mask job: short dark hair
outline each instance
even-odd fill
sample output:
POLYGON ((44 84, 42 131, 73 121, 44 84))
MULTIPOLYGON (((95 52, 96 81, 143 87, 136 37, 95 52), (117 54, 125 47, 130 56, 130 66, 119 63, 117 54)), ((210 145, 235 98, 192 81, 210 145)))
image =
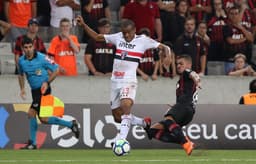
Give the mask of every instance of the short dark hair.
POLYGON ((249 85, 249 89, 251 93, 256 93, 256 79, 255 79, 251 81, 249 85))
POLYGON ((190 56, 186 54, 182 54, 182 55, 177 56, 177 59, 184 59, 189 62, 192 63, 192 59, 191 56, 190 56))
POLYGON ((128 26, 132 26, 132 28, 135 28, 135 24, 132 20, 128 19, 125 19, 121 21, 121 28, 127 28, 128 26))
POLYGON ((30 38, 26 36, 24 36, 22 40, 22 46, 24 46, 26 44, 33 44, 33 40, 30 38))

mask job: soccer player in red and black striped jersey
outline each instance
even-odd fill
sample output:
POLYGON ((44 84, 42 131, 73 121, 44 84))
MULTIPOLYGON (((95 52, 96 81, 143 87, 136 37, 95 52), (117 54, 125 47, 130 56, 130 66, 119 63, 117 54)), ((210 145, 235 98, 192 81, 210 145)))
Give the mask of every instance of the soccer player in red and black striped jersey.
POLYGON ((199 75, 195 72, 191 70, 192 66, 192 60, 190 56, 186 55, 181 55, 176 59, 177 69, 177 73, 181 76, 177 84, 176 95, 176 104, 169 109, 164 116, 164 120, 160 121, 156 123, 150 127, 146 127, 145 129, 148 135, 149 139, 154 138, 163 142, 181 144, 188 156, 191 154, 194 147, 194 143, 190 141, 188 137, 184 135, 182 131, 182 127, 188 124, 192 121, 195 111, 195 107, 198 98, 198 94, 197 89, 201 88, 200 79, 199 75))

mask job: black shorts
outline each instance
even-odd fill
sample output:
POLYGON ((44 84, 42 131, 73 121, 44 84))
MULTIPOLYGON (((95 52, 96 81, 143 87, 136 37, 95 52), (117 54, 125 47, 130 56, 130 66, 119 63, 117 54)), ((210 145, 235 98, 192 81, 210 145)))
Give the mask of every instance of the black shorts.
MULTIPOLYGON (((40 110, 41 96, 42 96, 41 92, 41 88, 32 90, 31 91, 33 101, 31 105, 31 109, 32 108, 38 112, 39 114, 40 110)), ((47 95, 51 93, 51 87, 49 86, 44 95, 47 95)))
POLYGON ((191 105, 180 104, 176 104, 171 108, 169 109, 165 115, 165 117, 168 116, 172 116, 177 124, 179 124, 181 127, 186 125, 192 121, 194 113, 195 113, 195 108, 191 105))

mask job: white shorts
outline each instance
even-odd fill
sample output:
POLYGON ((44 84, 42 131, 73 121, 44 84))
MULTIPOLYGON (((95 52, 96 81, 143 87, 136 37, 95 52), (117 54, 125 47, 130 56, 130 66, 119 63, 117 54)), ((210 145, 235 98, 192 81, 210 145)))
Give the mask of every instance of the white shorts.
POLYGON ((112 80, 111 85, 111 98, 110 102, 111 106, 111 109, 115 109, 119 107, 120 107, 120 100, 125 98, 129 98, 130 99, 134 102, 136 94, 137 84, 136 82, 113 82, 112 80))

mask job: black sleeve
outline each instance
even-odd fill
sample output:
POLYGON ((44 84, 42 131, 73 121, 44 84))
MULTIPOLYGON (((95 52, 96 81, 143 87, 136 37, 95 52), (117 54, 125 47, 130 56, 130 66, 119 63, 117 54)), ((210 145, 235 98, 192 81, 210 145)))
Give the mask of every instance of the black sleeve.
POLYGON ((240 99, 239 104, 244 104, 244 100, 243 95, 240 99))

